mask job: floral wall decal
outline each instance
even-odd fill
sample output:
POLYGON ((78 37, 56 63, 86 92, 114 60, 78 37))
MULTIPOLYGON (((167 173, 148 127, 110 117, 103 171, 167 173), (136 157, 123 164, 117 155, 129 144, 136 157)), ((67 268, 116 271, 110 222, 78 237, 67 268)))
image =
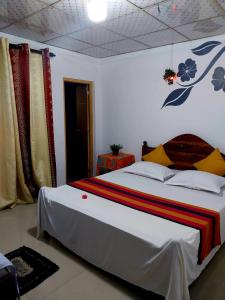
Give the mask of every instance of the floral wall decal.
MULTIPOLYGON (((194 86, 202 80, 208 73, 225 51, 225 46, 220 49, 220 50, 213 58, 203 72, 198 78, 198 79, 191 83, 187 84, 182 84, 195 78, 197 71, 197 65, 195 60, 188 58, 185 62, 178 65, 178 71, 177 75, 180 79, 181 83, 177 83, 181 88, 176 89, 170 93, 164 102, 162 108, 169 106, 179 106, 185 102, 189 96, 194 86)), ((214 71, 213 77, 211 82, 214 87, 214 91, 224 90, 222 91, 225 92, 225 69, 222 67, 217 67, 214 71)), ((215 41, 210 41, 204 43, 197 47, 191 50, 194 55, 201 56, 205 55, 212 51, 213 49, 221 44, 221 42, 215 41)))
POLYGON ((189 59, 186 60, 185 63, 180 63, 178 67, 179 72, 178 70, 177 76, 180 77, 182 82, 187 81, 188 81, 192 78, 194 78, 197 71, 197 69, 195 61, 189 58, 189 59))
POLYGON ((192 86, 188 88, 182 88, 174 90, 166 99, 162 107, 162 108, 166 106, 178 106, 184 103, 188 97, 190 93, 193 86, 192 86))
POLYGON ((208 53, 214 48, 218 45, 222 43, 221 42, 215 41, 210 41, 208 42, 207 42, 203 44, 196 48, 192 49, 192 53, 196 55, 200 56, 204 55, 208 53))
POLYGON ((217 67, 214 71, 213 78, 212 76, 213 80, 211 81, 214 86, 214 90, 217 91, 221 90, 222 88, 225 93, 225 69, 222 67, 217 67))

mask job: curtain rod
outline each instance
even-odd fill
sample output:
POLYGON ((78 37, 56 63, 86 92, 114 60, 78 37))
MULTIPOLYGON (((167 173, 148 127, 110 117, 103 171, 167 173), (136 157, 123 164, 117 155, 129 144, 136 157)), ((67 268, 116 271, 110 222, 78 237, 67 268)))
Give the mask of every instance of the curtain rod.
MULTIPOLYGON (((22 45, 18 44, 11 44, 10 42, 9 47, 11 49, 19 49, 23 46, 22 45)), ((42 54, 41 50, 30 49, 31 52, 39 54, 42 54)), ((49 53, 50 57, 54 57, 57 56, 53 53, 51 52, 49 53)))

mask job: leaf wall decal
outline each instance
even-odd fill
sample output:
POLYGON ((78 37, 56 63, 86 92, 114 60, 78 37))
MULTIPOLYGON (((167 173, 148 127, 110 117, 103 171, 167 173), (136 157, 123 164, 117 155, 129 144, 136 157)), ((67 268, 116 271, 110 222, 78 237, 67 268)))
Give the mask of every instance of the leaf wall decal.
POLYGON ((191 87, 185 88, 180 88, 175 90, 169 94, 164 103, 162 107, 162 108, 168 106, 178 106, 184 103, 187 99, 193 87, 192 85, 191 87))
POLYGON ((194 86, 195 85, 203 79, 208 73, 218 60, 223 54, 225 51, 225 46, 221 48, 219 52, 215 55, 209 64, 199 78, 195 81, 190 84, 182 84, 178 83, 179 86, 186 87, 194 86))
POLYGON ((204 55, 208 53, 217 46, 221 44, 221 42, 217 41, 208 41, 210 42, 206 42, 202 44, 196 48, 192 49, 192 53, 196 55, 200 56, 204 55))

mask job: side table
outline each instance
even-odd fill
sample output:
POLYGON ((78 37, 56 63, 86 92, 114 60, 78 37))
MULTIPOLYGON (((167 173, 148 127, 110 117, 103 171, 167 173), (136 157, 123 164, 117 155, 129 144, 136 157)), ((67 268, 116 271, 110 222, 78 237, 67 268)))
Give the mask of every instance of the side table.
POLYGON ((135 156, 132 154, 124 153, 120 152, 119 155, 116 156, 111 153, 102 154, 98 155, 97 166, 96 171, 96 175, 101 175, 106 173, 112 171, 128 166, 133 163, 135 162, 135 156))

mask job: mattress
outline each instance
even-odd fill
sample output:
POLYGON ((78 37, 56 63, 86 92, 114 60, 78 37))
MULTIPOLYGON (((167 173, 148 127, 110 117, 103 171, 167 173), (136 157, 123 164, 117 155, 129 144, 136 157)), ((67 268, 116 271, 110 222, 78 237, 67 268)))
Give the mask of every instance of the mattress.
MULTIPOLYGON (((57 188, 42 188, 39 195, 38 208, 38 233, 46 231, 61 242, 72 251, 96 266, 136 285, 164 296, 168 300, 190 300, 188 287, 198 276, 220 247, 215 247, 201 265, 197 264, 200 235, 198 230, 138 211, 94 195, 87 193, 87 199, 82 199, 83 191, 65 185, 57 188)), ((207 192, 166 185, 159 181, 137 175, 126 173, 121 169, 98 177, 105 180, 147 193, 214 210, 220 213, 221 220, 221 241, 225 241, 225 194, 224 190, 219 195, 207 192)))

